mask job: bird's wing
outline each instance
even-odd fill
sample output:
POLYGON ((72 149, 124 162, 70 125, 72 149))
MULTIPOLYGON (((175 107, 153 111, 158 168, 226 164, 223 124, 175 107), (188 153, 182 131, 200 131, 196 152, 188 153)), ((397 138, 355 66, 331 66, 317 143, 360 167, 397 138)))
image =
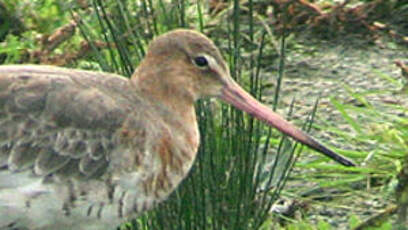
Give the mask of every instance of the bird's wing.
MULTIPOLYGON (((128 80, 118 76, 93 72, 69 70, 60 68, 32 66, 2 66, 0 70, 0 170, 6 170, 13 172, 18 172, 31 170, 33 176, 45 177, 54 174, 71 177, 86 178, 97 177, 103 174, 109 165, 109 154, 116 143, 113 137, 128 115, 131 108, 129 100, 122 95, 129 95, 128 80)), ((16 186, 14 180, 0 178, 0 189, 16 186)))

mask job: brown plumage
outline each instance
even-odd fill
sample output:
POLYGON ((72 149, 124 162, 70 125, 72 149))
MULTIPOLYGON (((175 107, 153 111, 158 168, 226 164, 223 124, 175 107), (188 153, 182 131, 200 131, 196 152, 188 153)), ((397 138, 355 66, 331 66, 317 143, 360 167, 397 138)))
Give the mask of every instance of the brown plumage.
POLYGON ((42 66, 0 66, 0 229, 112 229, 126 219, 151 208, 170 194, 187 174, 195 158, 199 143, 199 137, 194 106, 196 100, 203 97, 218 97, 264 121, 296 139, 346 165, 354 165, 349 160, 337 155, 294 127, 244 92, 230 77, 228 68, 218 50, 210 40, 200 33, 188 30, 176 30, 157 37, 149 47, 149 51, 131 79, 111 74, 42 66))

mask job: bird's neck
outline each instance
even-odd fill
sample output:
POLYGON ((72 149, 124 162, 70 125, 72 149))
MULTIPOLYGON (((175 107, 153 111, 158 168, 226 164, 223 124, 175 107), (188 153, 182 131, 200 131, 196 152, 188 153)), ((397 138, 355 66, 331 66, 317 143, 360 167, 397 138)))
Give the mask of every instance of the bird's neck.
POLYGON ((168 125, 173 127, 176 130, 180 130, 179 135, 188 143, 191 149, 188 151, 190 155, 190 160, 194 160, 199 144, 199 134, 194 104, 198 97, 194 88, 192 79, 183 76, 184 73, 182 68, 179 68, 183 63, 167 63, 158 55, 159 58, 152 58, 148 55, 137 68, 131 78, 131 82, 140 94, 152 104, 159 107, 161 111, 169 111, 161 115, 168 125))
MULTIPOLYGON (((145 99, 149 100, 151 104, 152 104, 161 111, 162 118, 168 126, 172 127, 180 132, 178 135, 189 144, 189 150, 187 150, 189 156, 189 160, 193 160, 198 149, 199 141, 199 134, 198 127, 194 105, 195 99, 193 91, 189 89, 188 85, 185 87, 179 87, 183 84, 171 80, 170 78, 153 73, 149 74, 149 71, 138 72, 137 69, 135 73, 132 77, 132 82, 145 99)), ((184 161, 188 161, 185 158, 184 161)))
POLYGON ((195 123, 196 121, 194 106, 197 97, 190 82, 183 82, 185 78, 179 77, 181 73, 171 72, 175 70, 164 67, 156 68, 152 68, 155 64, 159 65, 159 63, 153 63, 149 62, 149 66, 143 61, 131 78, 131 82, 146 99, 150 100, 153 104, 162 106, 169 110, 173 115, 178 117, 183 121, 195 123))
MULTIPOLYGON (((196 156, 199 144, 199 133, 194 106, 195 98, 192 90, 182 82, 172 81, 171 77, 168 71, 158 72, 157 68, 144 68, 143 63, 135 72, 132 77, 131 82, 137 90, 155 109, 160 118, 157 119, 158 124, 162 126, 160 130, 161 135, 157 135, 156 144, 158 149, 157 152, 160 157, 161 166, 161 170, 153 173, 152 177, 160 181, 164 181, 168 184, 166 196, 176 187, 187 174, 196 156)), ((159 182, 156 186, 160 186, 159 182)))

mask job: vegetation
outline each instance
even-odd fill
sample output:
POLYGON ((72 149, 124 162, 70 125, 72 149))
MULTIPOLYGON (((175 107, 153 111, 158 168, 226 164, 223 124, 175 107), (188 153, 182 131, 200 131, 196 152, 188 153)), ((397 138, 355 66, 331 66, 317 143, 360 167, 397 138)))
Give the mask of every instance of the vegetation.
MULTIPOLYGON (((319 97, 296 99, 286 88, 284 74, 291 81, 290 65, 296 62, 291 55, 297 53, 309 57, 318 56, 316 38, 335 43, 341 41, 354 49, 362 44, 366 48, 385 44, 387 49, 404 49, 407 53, 407 24, 408 6, 406 1, 323 1, 212 1, 157 0, 75 0, 67 1, 45 0, 3 0, 0 4, 0 63, 28 63, 47 64, 114 72, 129 76, 143 57, 149 42, 154 36, 178 27, 191 28, 207 33, 222 50, 234 78, 257 98, 270 104, 282 114, 295 117, 294 122, 311 130, 341 153, 359 163, 358 168, 346 168, 289 141, 274 130, 270 130, 257 121, 225 105, 203 100, 197 105, 202 137, 199 158, 189 176, 171 198, 156 209, 120 227, 124 229, 337 229, 388 229, 405 228, 407 203, 408 133, 408 109, 406 88, 406 79, 396 78, 394 73, 379 71, 373 67, 365 71, 379 82, 382 87, 359 87, 338 81, 342 95, 330 94, 319 97), (282 212, 280 196, 290 201, 282 212), (339 215, 320 207, 342 210, 339 215), (332 216, 328 218, 321 210, 332 216), (306 103, 310 99, 314 104, 306 103)), ((306 75, 298 67, 297 77, 306 75)), ((329 66, 318 66, 323 73, 329 66)), ((306 79, 317 84, 316 79, 306 79)))

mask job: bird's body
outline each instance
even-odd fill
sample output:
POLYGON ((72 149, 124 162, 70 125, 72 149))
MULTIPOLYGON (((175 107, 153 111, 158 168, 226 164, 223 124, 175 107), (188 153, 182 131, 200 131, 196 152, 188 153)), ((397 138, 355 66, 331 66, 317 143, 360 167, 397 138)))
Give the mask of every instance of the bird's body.
POLYGON ((39 229, 44 229, 42 222, 36 227, 38 220, 50 220, 52 225, 55 219, 66 220, 70 230, 72 222, 80 222, 83 216, 83 226, 89 227, 92 219, 104 226, 108 223, 116 227, 122 218, 151 208, 153 204, 163 200, 180 182, 187 173, 192 164, 198 145, 198 132, 196 123, 187 125, 165 107, 150 101, 148 96, 141 97, 128 79, 117 75, 42 66, 7 66, 0 68, 1 139, 0 166, 0 223, 16 227, 12 223, 39 229))
POLYGON ((130 79, 117 75, 44 66, 0 66, 0 230, 23 229, 39 230, 52 229, 113 229, 123 221, 151 208, 168 196, 188 173, 196 156, 199 143, 199 136, 194 106, 196 100, 203 97, 218 97, 277 128, 288 135, 346 165, 353 165, 349 160, 337 155, 290 124, 246 93, 230 78, 228 68, 214 44, 202 34, 188 30, 176 30, 155 38, 149 47, 149 51, 130 79))

